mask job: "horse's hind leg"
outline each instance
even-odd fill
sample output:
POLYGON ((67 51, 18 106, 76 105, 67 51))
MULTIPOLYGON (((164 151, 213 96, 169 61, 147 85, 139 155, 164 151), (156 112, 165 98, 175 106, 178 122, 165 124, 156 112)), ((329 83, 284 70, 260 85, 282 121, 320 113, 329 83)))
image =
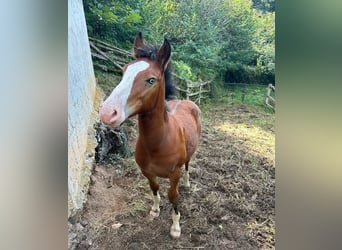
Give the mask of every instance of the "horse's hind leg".
POLYGON ((180 223, 179 225, 180 218, 180 214, 178 210, 178 203, 179 197, 178 188, 179 180, 181 176, 181 168, 178 168, 175 172, 170 178, 170 188, 168 194, 169 199, 173 206, 172 218, 173 222, 172 226, 171 227, 170 234, 172 238, 176 238, 180 237, 181 232, 180 223))
POLYGON ((159 189, 159 185, 156 180, 156 176, 153 176, 144 174, 149 181, 149 184, 153 194, 153 204, 150 213, 150 215, 154 217, 158 217, 160 212, 160 206, 159 208, 160 200, 160 196, 158 191, 159 189))
POLYGON ((185 187, 191 188, 190 187, 189 175, 189 171, 188 167, 189 161, 188 161, 186 162, 185 163, 185 170, 184 177, 185 187))

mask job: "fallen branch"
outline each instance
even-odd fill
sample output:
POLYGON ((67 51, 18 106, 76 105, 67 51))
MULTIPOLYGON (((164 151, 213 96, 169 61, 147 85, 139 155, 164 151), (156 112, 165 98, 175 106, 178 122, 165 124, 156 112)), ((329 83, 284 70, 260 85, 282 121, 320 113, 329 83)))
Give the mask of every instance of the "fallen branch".
POLYGON ((115 51, 122 54, 130 57, 133 58, 132 52, 131 54, 130 52, 114 46, 112 45, 97 39, 90 37, 89 36, 89 40, 91 40, 91 41, 99 43, 98 46, 100 47, 107 48, 109 50, 115 51))
POLYGON ((106 58, 106 59, 110 61, 116 66, 120 69, 122 69, 122 66, 117 63, 114 61, 103 52, 92 43, 94 42, 89 42, 90 46, 95 50, 101 55, 106 58))
POLYGON ((188 92, 190 91, 182 89, 177 86, 174 87, 179 91, 186 93, 190 93, 188 92))
POLYGON ((108 67, 105 65, 100 64, 93 62, 93 65, 98 67, 102 69, 100 70, 107 71, 108 71, 108 67))
POLYGON ((108 59, 104 57, 100 54, 93 52, 91 52, 91 54, 92 56, 103 60, 107 60, 108 59))
POLYGON ((210 92, 206 90, 202 90, 194 93, 189 93, 189 96, 192 96, 200 94, 206 92, 210 92))

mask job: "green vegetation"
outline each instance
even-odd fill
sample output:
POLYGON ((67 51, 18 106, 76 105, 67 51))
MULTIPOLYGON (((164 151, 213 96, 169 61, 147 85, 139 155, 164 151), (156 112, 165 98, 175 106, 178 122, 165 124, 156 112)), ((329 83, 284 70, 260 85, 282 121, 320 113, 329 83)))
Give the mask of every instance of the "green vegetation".
POLYGON ((242 103, 254 105, 262 104, 265 98, 266 86, 256 85, 247 86, 249 87, 239 86, 230 85, 225 87, 223 88, 225 88, 222 92, 223 94, 219 97, 224 98, 228 98, 226 99, 230 101, 228 102, 238 103, 242 103))
POLYGON ((223 85, 217 85, 216 90, 217 94, 215 94, 215 98, 209 98, 204 100, 203 104, 201 104, 201 111, 206 110, 211 108, 212 106, 219 105, 222 103, 237 104, 237 105, 242 104, 257 108, 260 112, 264 111, 268 113, 274 114, 274 110, 270 108, 265 106, 264 103, 266 91, 267 86, 259 85, 247 85, 248 87, 241 86, 223 85))
MULTIPOLYGON (((223 82, 229 83, 266 84, 275 82, 275 53, 274 49, 275 41, 275 0, 127 0, 84 0, 84 4, 89 36, 97 38, 122 48, 130 50, 135 36, 140 30, 146 40, 159 45, 165 36, 170 41, 173 50, 172 59, 175 73, 183 78, 197 82, 200 78, 204 81, 212 81, 210 97, 224 97, 227 87, 223 87, 223 82)), ((252 103, 253 99, 260 98, 260 90, 250 88, 249 92, 253 92, 243 100, 252 103)), ((238 88, 236 88, 233 95, 239 95, 238 88)))

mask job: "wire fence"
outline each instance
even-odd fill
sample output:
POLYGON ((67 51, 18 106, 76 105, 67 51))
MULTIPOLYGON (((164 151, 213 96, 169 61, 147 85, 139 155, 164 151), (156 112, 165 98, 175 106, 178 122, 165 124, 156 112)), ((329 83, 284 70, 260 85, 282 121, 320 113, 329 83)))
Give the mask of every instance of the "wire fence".
MULTIPOLYGON (((224 96, 229 100, 235 102, 240 102, 245 104, 256 105, 264 105, 274 110, 275 99, 274 95, 274 91, 269 93, 269 86, 265 85, 254 84, 236 83, 225 83, 224 85, 226 90, 224 96)), ((275 88, 272 84, 268 84, 271 85, 275 90, 275 88)))

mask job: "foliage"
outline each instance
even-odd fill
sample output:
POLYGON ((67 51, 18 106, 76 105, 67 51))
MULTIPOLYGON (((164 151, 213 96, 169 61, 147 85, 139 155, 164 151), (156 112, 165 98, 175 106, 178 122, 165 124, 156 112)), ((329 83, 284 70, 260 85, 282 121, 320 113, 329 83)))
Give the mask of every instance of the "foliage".
POLYGON ((255 52, 252 46, 255 30, 256 32, 256 23, 254 19, 254 11, 251 7, 251 2, 243 0, 230 0, 225 2, 224 9, 227 14, 227 21, 224 23, 225 33, 222 33, 225 35, 224 44, 222 50, 222 58, 225 62, 225 66, 229 67, 233 65, 252 65, 254 60, 255 52))
POLYGON ((256 66, 262 70, 268 71, 274 74, 275 72, 275 12, 271 13, 267 13, 262 15, 258 14, 257 18, 257 22, 258 28, 255 33, 256 39, 253 45, 256 52, 257 50, 258 56, 256 66))
POLYGON ((194 80, 194 74, 193 76, 190 66, 185 63, 181 60, 179 61, 173 61, 173 63, 175 70, 180 77, 184 79, 187 79, 194 80))
POLYGON ((236 65, 229 67, 229 68, 225 73, 225 82, 230 83, 244 83, 253 84, 258 83, 262 84, 269 83, 273 83, 275 79, 273 73, 264 68, 260 67, 254 67, 243 65, 236 65))
POLYGON ((274 82, 275 64, 274 42, 275 38, 274 13, 275 0, 147 0, 84 0, 84 5, 89 35, 105 40, 123 48, 130 49, 136 34, 141 31, 146 40, 155 44, 160 44, 165 36, 170 42, 173 50, 172 57, 176 74, 184 78, 194 81, 199 79, 208 80, 215 80, 215 83, 226 81, 253 83, 263 83, 274 82))
POLYGON ((84 0, 84 6, 89 36, 95 37, 125 48, 129 47, 134 36, 140 29, 143 22, 140 13, 140 8, 142 1, 127 0, 123 1, 103 0, 84 0))
POLYGON ((253 0, 253 7, 263 12, 275 12, 275 0, 253 0))
POLYGON ((180 18, 183 16, 187 16, 185 24, 183 24, 183 37, 187 36, 189 38, 183 40, 175 49, 175 54, 176 59, 182 60, 190 65, 193 73, 196 77, 205 80, 210 80, 215 78, 219 72, 221 64, 219 54, 221 47, 221 45, 218 38, 220 31, 217 25, 215 25, 216 19, 214 8, 211 8, 217 1, 202 0, 204 1, 183 1, 178 12, 180 14, 180 18))

